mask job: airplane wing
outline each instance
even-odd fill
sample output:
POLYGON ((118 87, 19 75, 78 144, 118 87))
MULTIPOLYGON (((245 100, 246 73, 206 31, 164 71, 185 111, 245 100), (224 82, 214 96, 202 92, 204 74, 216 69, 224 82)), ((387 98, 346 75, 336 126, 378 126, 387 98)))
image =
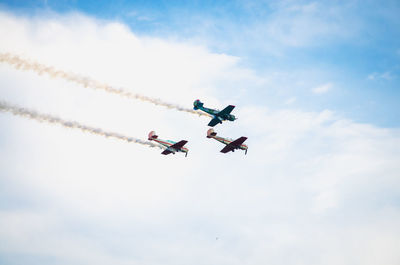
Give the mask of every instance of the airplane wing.
POLYGON ((221 122, 218 118, 214 118, 209 122, 208 126, 213 127, 217 124, 221 122))
POLYGON ((225 153, 226 153, 233 150, 238 147, 246 140, 247 140, 247 137, 241 137, 239 138, 225 146, 220 152, 225 153))
POLYGON ((166 149, 160 154, 167 155, 173 152, 168 149, 166 149))
POLYGON ((176 143, 169 147, 174 149, 176 150, 179 150, 188 142, 185 140, 181 140, 181 141, 176 143))
POLYGON ((227 114, 230 114, 235 107, 236 106, 230 105, 228 106, 222 110, 218 113, 219 116, 223 116, 227 114))

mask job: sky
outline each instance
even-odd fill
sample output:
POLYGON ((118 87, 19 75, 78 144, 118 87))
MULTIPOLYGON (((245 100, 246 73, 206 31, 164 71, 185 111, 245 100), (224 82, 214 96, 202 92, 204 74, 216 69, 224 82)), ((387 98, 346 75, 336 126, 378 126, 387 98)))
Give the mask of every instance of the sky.
POLYGON ((93 134, 0 111, 0 264, 222 264, 400 264, 400 109, 398 105, 400 97, 400 5, 398 1, 345 1, 82 1, 0 1, 0 52, 61 70, 70 78, 63 78, 13 65, 4 61, 0 63, 0 102, 95 128, 146 141, 148 133, 154 129, 161 139, 188 140, 189 154, 161 155, 161 149, 93 134), (106 84, 110 87, 156 99, 188 110, 192 109, 194 99, 200 99, 208 107, 221 109, 230 104, 237 106, 232 113, 239 119, 218 125, 214 128, 218 135, 235 139, 241 136, 247 136, 248 154, 240 150, 226 154, 221 154, 222 144, 206 137, 208 117, 110 93, 91 84, 106 84))
POLYGON ((203 46, 214 52, 227 54, 239 57, 241 65, 251 68, 259 76, 271 82, 257 86, 240 84, 251 96, 243 95, 241 100, 255 102, 251 95, 260 94, 258 104, 267 104, 276 108, 290 107, 312 111, 321 111, 327 108, 353 120, 364 123, 372 122, 378 126, 398 127, 400 114, 397 105, 399 96, 400 23, 397 15, 400 11, 399 1, 387 1, 382 5, 376 1, 349 1, 345 3, 337 1, 279 1, 217 1, 143 1, 121 1, 105 1, 3 1, 3 8, 17 13, 40 16, 51 13, 64 14, 79 12, 101 19, 120 22, 126 25, 138 36, 151 36, 203 46), (328 85, 330 88, 321 93, 313 93, 315 88, 328 85))

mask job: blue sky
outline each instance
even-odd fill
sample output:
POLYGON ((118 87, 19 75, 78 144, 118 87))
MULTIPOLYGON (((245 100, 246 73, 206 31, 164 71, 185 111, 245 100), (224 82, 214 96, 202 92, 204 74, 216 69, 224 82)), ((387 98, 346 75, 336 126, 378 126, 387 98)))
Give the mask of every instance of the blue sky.
POLYGON ((7 9, 32 15, 44 12, 81 12, 103 19, 120 21, 128 25, 136 34, 162 37, 205 45, 210 51, 230 54, 241 58, 241 64, 249 67, 260 75, 270 75, 275 72, 284 75, 275 80, 274 85, 255 87, 245 87, 249 91, 242 95, 245 102, 258 102, 276 108, 288 107, 283 103, 292 98, 297 98, 290 107, 313 111, 330 109, 356 121, 370 123, 385 127, 398 127, 400 114, 397 104, 400 97, 399 79, 400 67, 400 23, 397 15, 400 11, 399 1, 387 1, 384 6, 375 1, 321 2, 299 1, 283 1, 278 3, 265 1, 176 1, 74 1, 3 1, 3 6, 7 9), (309 90, 325 83, 332 83, 332 90, 326 95, 313 95, 309 90))
POLYGON ((279 1, 181 1, 2 1, 0 5, 0 191, 0 264, 141 264, 145 265, 208 264, 234 265, 295 264, 327 264, 398 265, 400 260, 400 198, 399 63, 400 57, 398 1, 387 1, 383 7, 379 1, 279 1), (194 99, 201 99, 207 107, 222 108, 229 104, 237 106, 232 113, 239 119, 213 128, 220 136, 232 138, 247 136, 248 152, 220 153, 223 144, 206 137, 208 118, 103 91, 104 85, 192 109, 194 99), (150 131, 155 130, 162 140, 188 140, 189 153, 163 156, 160 149, 92 134, 12 114, 4 108, 4 102, 99 129, 145 140, 150 131), (55 68, 29 67, 16 64, 13 56, 55 68), (63 70, 56 74, 51 69, 63 70))

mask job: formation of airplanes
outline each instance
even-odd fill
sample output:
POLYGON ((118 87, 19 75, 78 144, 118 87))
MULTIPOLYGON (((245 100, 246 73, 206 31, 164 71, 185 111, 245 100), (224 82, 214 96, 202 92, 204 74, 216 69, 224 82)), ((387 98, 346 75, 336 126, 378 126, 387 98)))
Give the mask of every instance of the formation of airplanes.
MULTIPOLYGON (((237 119, 234 115, 230 114, 235 107, 234 105, 229 105, 221 111, 214 109, 204 107, 202 102, 198 99, 194 101, 194 110, 201 110, 213 116, 212 120, 208 124, 208 126, 213 127, 218 124, 226 120, 230 121, 234 121, 237 119)), ((189 141, 183 140, 177 142, 169 140, 165 140, 158 138, 158 135, 156 135, 155 131, 151 131, 148 136, 148 140, 157 142, 165 150, 160 154, 166 155, 170 154, 174 154, 177 152, 181 152, 185 153, 185 157, 187 156, 189 149, 183 146, 189 141)), ((243 136, 235 140, 218 136, 216 132, 211 128, 207 132, 207 138, 211 138, 216 140, 226 145, 220 152, 225 153, 232 151, 233 152, 237 149, 244 150, 247 155, 248 146, 242 143, 248 139, 243 136)))

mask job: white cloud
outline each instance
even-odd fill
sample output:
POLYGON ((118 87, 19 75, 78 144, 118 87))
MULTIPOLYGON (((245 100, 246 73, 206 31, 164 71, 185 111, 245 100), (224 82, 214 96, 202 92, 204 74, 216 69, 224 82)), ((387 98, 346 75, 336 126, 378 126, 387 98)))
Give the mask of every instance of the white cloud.
MULTIPOLYGON (((145 137, 152 128, 164 139, 188 139, 189 155, 161 156, 159 150, 89 135, 76 131, 38 123, 0 113, 1 134, 0 141, 0 189, 7 186, 7 192, 0 191, 0 257, 10 259, 21 257, 61 264, 260 264, 270 263, 339 264, 396 264, 400 258, 396 247, 400 242, 398 197, 400 164, 400 136, 397 129, 383 129, 347 120, 328 110, 318 113, 287 110, 268 110, 262 106, 237 106, 234 113, 240 118, 233 123, 227 122, 214 128, 220 135, 231 137, 248 136, 249 151, 247 156, 239 151, 225 155, 220 153, 221 144, 205 137, 207 119, 87 89, 68 82, 13 69, 3 63, 0 67, 1 98, 21 105, 136 137, 145 137)), ((195 98, 205 98, 210 105, 220 105, 217 88, 233 81, 259 85, 261 79, 252 70, 238 67, 239 57, 212 53, 203 47, 134 35, 127 27, 118 23, 102 22, 77 14, 48 18, 23 18, 1 13, 0 18, 0 33, 7 37, 0 45, 0 52, 14 52, 61 68, 189 107, 195 98)), ((328 91, 333 84, 327 83, 321 93, 328 91)))
POLYGON ((394 78, 394 76, 390 73, 392 72, 387 71, 386 72, 380 73, 376 72, 372 73, 369 75, 368 75, 367 79, 370 80, 380 80, 378 79, 390 80, 394 78))
POLYGON ((324 43, 351 38, 355 33, 359 31, 359 22, 353 17, 348 16, 346 6, 337 6, 324 3, 320 3, 294 4, 290 2, 282 2, 273 5, 275 11, 265 25, 267 30, 267 36, 276 41, 281 45, 292 47, 299 47, 318 46, 324 43))
MULTIPOLYGON (((178 24, 182 26, 182 21, 188 22, 177 30, 180 34, 192 36, 194 43, 206 43, 223 50, 234 50, 246 54, 252 54, 257 57, 261 55, 286 56, 293 53, 296 48, 315 47, 320 47, 337 43, 345 43, 356 40, 363 36, 363 30, 367 23, 359 16, 354 16, 354 12, 360 8, 352 2, 339 4, 332 2, 323 2, 301 3, 297 1, 280 1, 276 2, 264 1, 239 1, 235 4, 246 14, 242 19, 238 20, 230 14, 223 16, 210 14, 206 16, 197 14, 183 15, 187 12, 180 12, 178 24)), ((172 31, 176 31, 176 27, 168 29, 172 31)))
POLYGON ((296 97, 292 97, 288 99, 285 101, 286 106, 287 105, 290 105, 294 103, 296 101, 296 97))
POLYGON ((322 85, 321 85, 313 88, 312 91, 313 93, 318 94, 322 94, 326 93, 332 89, 333 85, 332 83, 327 83, 322 85))
POLYGON ((377 76, 377 73, 373 72, 375 73, 373 73, 369 75, 368 75, 367 79, 371 80, 375 80, 377 76))

